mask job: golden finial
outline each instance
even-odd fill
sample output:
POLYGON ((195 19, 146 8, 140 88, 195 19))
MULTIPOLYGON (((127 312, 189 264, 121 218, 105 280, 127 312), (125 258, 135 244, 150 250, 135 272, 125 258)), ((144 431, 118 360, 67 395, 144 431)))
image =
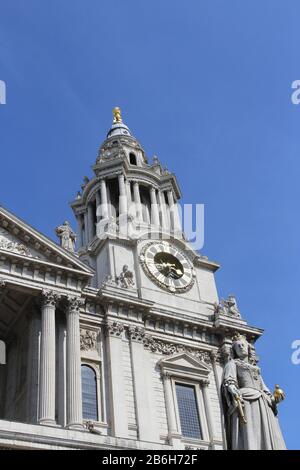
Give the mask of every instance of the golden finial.
POLYGON ((114 116, 113 120, 113 124, 120 123, 122 123, 121 110, 119 107, 114 107, 112 113, 113 111, 113 116, 114 116))
POLYGON ((278 384, 275 385, 275 391, 274 389, 273 396, 274 398, 276 403, 278 403, 284 400, 285 399, 285 395, 284 391, 280 388, 278 384))

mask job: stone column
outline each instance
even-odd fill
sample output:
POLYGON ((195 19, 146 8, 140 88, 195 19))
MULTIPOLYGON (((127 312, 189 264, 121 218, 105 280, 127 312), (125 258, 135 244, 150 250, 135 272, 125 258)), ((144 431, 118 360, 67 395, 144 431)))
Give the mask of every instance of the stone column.
POLYGON ((67 427, 72 428, 79 429, 83 427, 82 408, 81 370, 80 334, 80 330, 79 319, 80 309, 83 304, 83 299, 76 297, 68 297, 67 318, 67 427))
POLYGON ((158 226, 160 225, 159 210, 159 209, 156 196, 156 191, 154 187, 151 187, 150 191, 151 205, 151 224, 158 226))
POLYGON ((119 187, 119 215, 122 215, 127 213, 127 196, 125 183, 123 174, 119 174, 121 175, 118 175, 119 187))
POLYGON ((84 214, 84 245, 87 246, 89 242, 88 235, 89 228, 88 227, 88 215, 86 211, 84 214))
POLYGON ((165 229, 169 228, 168 227, 168 223, 166 211, 166 205, 163 193, 160 190, 158 193, 158 197, 160 208, 162 219, 162 227, 165 229))
POLYGON ((136 210, 136 215, 137 219, 139 222, 143 222, 143 218, 141 202, 138 182, 134 182, 133 186, 134 192, 134 199, 136 210))
POLYGON ((204 408, 205 408, 207 424, 209 436, 209 439, 212 447, 213 449, 214 437, 214 430, 213 421, 210 402, 209 391, 208 393, 209 382, 210 381, 206 380, 201 383, 203 394, 204 408))
POLYGON ((184 447, 181 441, 181 436, 178 430, 178 428, 175 410, 175 401, 173 395, 173 391, 172 386, 171 377, 169 373, 165 371, 162 372, 163 379, 165 398, 166 409, 167 413, 168 429, 168 439, 171 446, 175 449, 183 449, 184 447))
POLYGON ((173 230, 174 230, 174 201, 173 194, 171 190, 169 190, 167 194, 170 211, 170 229, 173 230))
POLYGON ((178 434, 178 429, 176 419, 175 410, 175 406, 173 397, 171 379, 170 375, 166 372, 162 372, 164 388, 165 398, 168 425, 169 435, 171 438, 174 434, 178 434))
MULTIPOLYGON (((218 367, 217 363, 218 353, 215 351, 210 351, 210 356, 214 375, 217 393, 218 394, 220 415, 221 419, 221 427, 223 442, 224 449, 227 449, 226 432, 225 427, 224 412, 222 404, 222 398, 220 378, 218 372, 218 367)), ((220 376, 221 376, 223 370, 219 364, 219 368, 220 376)))
POLYGON ((100 193, 98 190, 96 193, 96 221, 99 222, 101 218, 101 198, 100 193))
POLYGON ((168 191, 168 199, 170 210, 170 214, 171 228, 174 232, 177 231, 181 231, 181 225, 180 221, 178 205, 177 205, 174 200, 173 193, 170 189, 170 191, 168 191))
POLYGON ((100 183, 101 199, 102 218, 106 219, 109 215, 108 214, 108 205, 107 190, 106 183, 105 179, 102 179, 100 183))
POLYGON ((93 210, 93 206, 91 202, 89 203, 88 204, 88 234, 89 242, 91 242, 93 240, 95 231, 94 228, 94 223, 93 210))
POLYGON ((58 402, 57 406, 58 422, 62 427, 66 427, 66 411, 67 407, 66 386, 66 347, 67 333, 64 324, 59 325, 58 342, 58 348, 57 346, 58 354, 58 378, 57 376, 58 384, 57 388, 58 390, 58 402))
POLYGON ((77 241, 78 245, 78 249, 82 247, 83 245, 83 232, 82 215, 80 214, 76 216, 77 222, 77 237, 78 235, 77 241))
POLYGON ((36 424, 39 420, 37 407, 38 399, 39 369, 39 343, 40 311, 40 306, 35 304, 27 317, 29 326, 28 331, 28 352, 27 359, 28 363, 27 372, 27 408, 26 412, 27 418, 27 422, 36 424))
POLYGON ((153 383, 152 376, 152 369, 150 366, 150 362, 146 356, 145 358, 145 351, 143 341, 145 335, 145 331, 143 327, 134 326, 130 326, 128 330, 130 341, 130 346, 133 380, 135 404, 138 432, 138 439, 144 441, 155 442, 159 442, 159 434, 155 420, 153 410, 155 406, 155 402, 151 392, 153 383))
POLYGON ((40 372, 39 397, 39 423, 47 425, 55 425, 55 394, 56 390, 55 383, 55 378, 56 354, 55 350, 56 346, 55 341, 55 310, 58 299, 57 294, 53 291, 42 291, 42 308, 41 325, 42 329, 41 338, 41 349, 40 372))
POLYGON ((125 327, 119 322, 108 320, 105 326, 106 342, 108 362, 109 387, 110 389, 109 397, 110 411, 110 420, 112 436, 117 437, 128 438, 128 420, 126 403, 124 378, 123 363, 122 336, 125 327))

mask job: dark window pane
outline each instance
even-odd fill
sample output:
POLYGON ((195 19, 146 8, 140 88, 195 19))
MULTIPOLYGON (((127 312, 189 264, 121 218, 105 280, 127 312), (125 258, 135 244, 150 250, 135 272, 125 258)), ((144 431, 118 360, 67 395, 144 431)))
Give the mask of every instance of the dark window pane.
POLYGON ((96 376, 95 372, 90 366, 83 365, 81 366, 82 384, 82 396, 83 414, 83 418, 86 419, 97 421, 98 419, 97 393, 97 389, 96 376))
POLYGON ((186 437, 201 439, 202 437, 200 425, 198 409, 196 400, 195 387, 181 384, 176 384, 176 391, 182 435, 186 437))

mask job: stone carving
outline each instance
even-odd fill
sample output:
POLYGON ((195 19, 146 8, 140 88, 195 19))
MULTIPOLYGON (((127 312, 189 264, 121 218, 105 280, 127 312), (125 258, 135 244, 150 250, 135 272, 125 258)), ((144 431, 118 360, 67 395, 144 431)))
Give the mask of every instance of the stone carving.
POLYGON ((83 308, 85 304, 85 300, 79 297, 73 296, 67 296, 68 308, 69 312, 79 313, 81 308, 83 308))
POLYGON ((128 329, 128 333, 131 339, 132 340, 136 341, 141 342, 144 340, 145 334, 145 330, 143 327, 135 326, 130 326, 128 329))
POLYGON ((97 344, 97 332, 95 331, 90 330, 86 329, 81 329, 80 332, 80 349, 84 351, 91 351, 96 350, 97 344))
POLYGON ((158 340, 147 334, 144 339, 144 344, 145 348, 149 349, 153 352, 158 352, 167 355, 171 355, 177 353, 184 352, 191 355, 200 360, 208 364, 211 364, 211 360, 210 357, 209 352, 185 346, 180 344, 170 343, 165 342, 160 340, 158 340))
POLYGON ((56 235, 59 237, 60 241, 60 246, 68 251, 73 252, 75 251, 76 234, 75 233, 72 229, 69 222, 65 221, 64 223, 56 228, 56 235))
POLYGON ((130 271, 127 265, 124 265, 122 269, 122 271, 120 275, 117 279, 117 282, 119 282, 121 286, 121 287, 128 288, 133 287, 134 285, 134 276, 132 271, 130 271))
POLYGON ((6 238, 2 237, 0 237, 0 249, 2 249, 16 253, 25 256, 32 257, 32 255, 29 249, 23 244, 16 242, 7 240, 6 238))
POLYGON ((222 298, 218 305, 216 302, 214 306, 215 312, 216 313, 226 315, 238 318, 242 318, 239 310, 237 304, 235 296, 231 295, 229 295, 227 299, 223 299, 222 298))
POLYGON ((42 305, 45 306, 56 306, 59 300, 60 300, 60 296, 54 291, 50 290, 43 290, 41 294, 42 300, 42 305))
POLYGON ((111 336, 115 336, 119 337, 121 336, 123 331, 124 331, 124 326, 123 324, 116 321, 107 321, 105 325, 105 331, 106 335, 111 336))
POLYGON ((83 191, 89 182, 89 178, 86 176, 84 176, 82 185, 81 186, 81 187, 83 191))
POLYGON ((259 367, 250 363, 249 359, 251 346, 244 336, 238 334, 233 338, 232 349, 232 359, 228 361, 224 368, 222 384, 222 391, 224 398, 224 408, 226 427, 227 444, 229 449, 234 450, 280 450, 285 449, 285 445, 276 416, 277 414, 277 403, 283 400, 284 396, 277 397, 276 393, 271 393, 264 383, 259 367))

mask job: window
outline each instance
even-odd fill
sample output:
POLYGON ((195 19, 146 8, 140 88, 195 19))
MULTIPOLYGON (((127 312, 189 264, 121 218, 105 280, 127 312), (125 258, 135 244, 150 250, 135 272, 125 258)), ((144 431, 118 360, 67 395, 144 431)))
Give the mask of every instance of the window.
POLYGON ((94 421, 98 421, 98 413, 97 390, 96 374, 94 369, 86 365, 81 365, 82 387, 82 401, 83 415, 83 419, 93 420, 94 421))
POLYGON ((199 439, 202 439, 202 435, 200 425, 199 415, 195 390, 194 386, 176 383, 176 392, 178 408, 179 415, 181 427, 181 432, 184 437, 199 439))
POLYGON ((130 164, 133 165, 137 165, 137 161, 136 156, 135 154, 131 152, 129 155, 130 164))

